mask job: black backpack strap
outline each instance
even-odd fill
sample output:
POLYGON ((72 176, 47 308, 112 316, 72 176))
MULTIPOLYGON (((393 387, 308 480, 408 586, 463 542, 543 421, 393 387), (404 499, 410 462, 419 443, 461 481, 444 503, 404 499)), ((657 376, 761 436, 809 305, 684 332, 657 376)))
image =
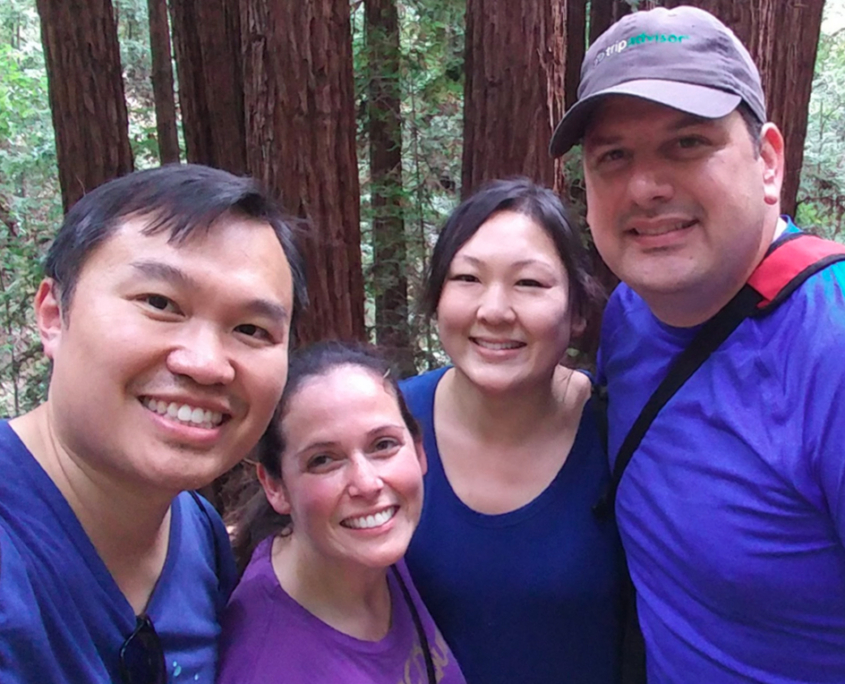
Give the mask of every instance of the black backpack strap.
POLYGON ((742 321, 755 312, 763 296, 749 286, 744 286, 715 316, 705 323, 688 346, 673 361, 666 376, 646 403, 625 438, 617 454, 610 482, 602 497, 594 507, 594 512, 600 517, 610 514, 614 509, 617 490, 627 466, 651 424, 663 407, 706 360, 730 335, 742 321))

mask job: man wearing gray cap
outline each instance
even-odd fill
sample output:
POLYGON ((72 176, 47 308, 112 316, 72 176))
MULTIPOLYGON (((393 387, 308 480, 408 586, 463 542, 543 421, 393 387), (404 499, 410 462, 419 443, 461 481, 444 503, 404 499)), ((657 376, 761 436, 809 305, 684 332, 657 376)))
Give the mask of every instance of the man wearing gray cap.
MULTIPOLYGON (((816 272, 766 315, 743 318, 648 424, 615 492, 615 510, 636 591, 649 683, 845 682, 845 367, 840 358, 845 347, 845 264, 839 262, 816 272)), ((599 253, 623 282, 611 296, 604 318, 598 373, 609 395, 609 453, 613 466, 631 428, 676 359, 734 303, 765 256, 800 234, 789 218, 779 215, 784 160, 783 139, 777 127, 768 121, 759 75, 746 49, 722 23, 702 10, 682 7, 633 13, 616 23, 590 48, 583 63, 578 101, 562 119, 551 141, 551 154, 560 155, 582 140, 589 223, 599 253)))

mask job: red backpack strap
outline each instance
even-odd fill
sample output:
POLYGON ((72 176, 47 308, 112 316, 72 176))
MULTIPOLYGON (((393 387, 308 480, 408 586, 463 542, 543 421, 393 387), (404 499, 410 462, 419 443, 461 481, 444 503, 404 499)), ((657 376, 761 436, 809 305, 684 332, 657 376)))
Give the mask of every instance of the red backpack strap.
POLYGON ((759 314, 772 310, 778 306, 809 277, 833 263, 845 260, 845 245, 802 233, 789 233, 776 242, 752 274, 747 284, 763 297, 762 301, 757 305, 759 314))

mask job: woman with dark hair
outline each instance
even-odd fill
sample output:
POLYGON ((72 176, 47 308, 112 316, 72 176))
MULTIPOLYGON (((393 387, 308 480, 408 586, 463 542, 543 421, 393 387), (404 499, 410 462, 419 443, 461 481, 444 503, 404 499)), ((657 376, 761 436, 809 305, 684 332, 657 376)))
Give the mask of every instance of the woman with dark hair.
POLYGON ((441 343, 454 366, 423 374, 400 384, 408 405, 422 425, 428 463, 425 506, 406 559, 415 582, 471 684, 611 684, 619 681, 621 551, 613 521, 597 520, 590 510, 610 477, 592 407, 589 375, 560 366, 572 338, 583 330, 589 311, 601 301, 600 290, 590 275, 581 236, 552 192, 523 179, 492 182, 462 204, 448 219, 435 246, 423 298, 425 312, 436 320, 441 343))
POLYGON ((285 389, 276 414, 258 446, 258 476, 261 487, 236 524, 235 550, 242 567, 249 561, 222 619, 219 684, 253 684, 282 681, 286 684, 395 684, 399 682, 465 684, 461 671, 413 586, 402 558, 419 519, 423 498, 422 480, 426 465, 419 428, 406 406, 386 363, 367 348, 333 342, 315 345, 292 356, 285 389))

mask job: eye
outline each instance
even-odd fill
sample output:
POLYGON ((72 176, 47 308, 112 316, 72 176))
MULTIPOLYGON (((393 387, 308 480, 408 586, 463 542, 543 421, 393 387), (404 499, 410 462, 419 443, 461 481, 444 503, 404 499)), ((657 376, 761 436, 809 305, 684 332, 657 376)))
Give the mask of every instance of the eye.
POLYGON ((381 437, 374 444, 374 450, 378 452, 384 452, 393 450, 401 446, 399 441, 397 439, 390 437, 381 437))
POLYGON ((524 278, 517 281, 517 286, 530 287, 540 288, 545 287, 540 281, 530 278, 524 278))
POLYGON ((142 295, 139 300, 157 311, 169 313, 181 313, 181 312, 175 302, 167 297, 159 294, 151 293, 142 295))
POLYGON ((462 274, 461 273, 450 276, 450 281, 473 283, 480 282, 477 276, 470 274, 462 274))
POLYGON ((243 324, 236 327, 234 331, 258 340, 271 340, 272 338, 271 334, 265 329, 253 324, 243 324))
POLYGON ((676 144, 682 149, 694 149, 704 145, 708 142, 703 138, 699 136, 685 136, 678 139, 676 144))
POLYGON ((334 465, 336 461, 330 454, 324 453, 319 453, 308 458, 306 465, 306 469, 310 472, 322 472, 330 469, 334 465))
POLYGON ((620 148, 614 148, 605 151, 599 155, 596 160, 596 164, 600 165, 609 164, 622 160, 627 156, 624 150, 620 148))

